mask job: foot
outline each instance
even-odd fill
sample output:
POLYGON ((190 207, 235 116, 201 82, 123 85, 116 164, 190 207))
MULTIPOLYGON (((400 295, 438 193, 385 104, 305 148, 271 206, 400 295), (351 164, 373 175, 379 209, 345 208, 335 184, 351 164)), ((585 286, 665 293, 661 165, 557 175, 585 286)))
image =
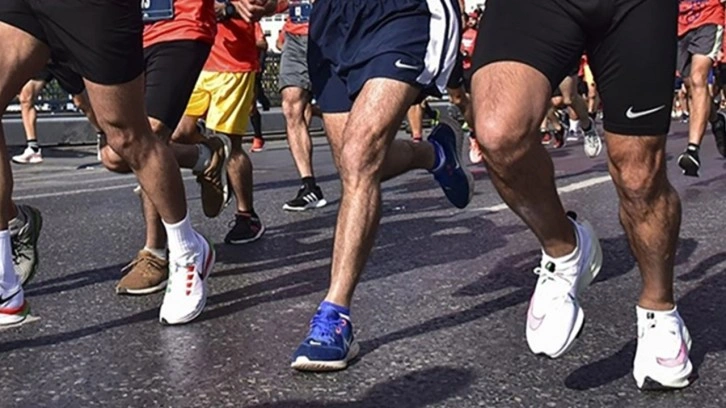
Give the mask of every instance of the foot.
POLYGON ((552 141, 552 136, 548 129, 544 128, 541 128, 540 131, 541 137, 541 141, 543 145, 549 145, 552 141))
POLYGON ((168 325, 176 325, 190 322, 200 315, 206 303, 207 293, 207 279, 214 265, 215 259, 215 252, 213 246, 202 236, 198 234, 198 251, 176 257, 170 253, 168 282, 160 312, 160 323, 168 325))
POLYGON ((41 149, 38 149, 37 151, 30 147, 26 147, 22 154, 18 155, 12 157, 12 161, 19 164, 38 164, 43 162, 42 154, 41 153, 41 149))
POLYGON ((598 156, 601 152, 603 147, 602 141, 596 129, 594 122, 592 122, 590 129, 584 132, 584 146, 583 146, 585 154, 590 158, 594 158, 598 156))
POLYGON ((43 222, 41 214, 39 210, 33 207, 26 205, 17 205, 18 217, 9 223, 9 228, 13 253, 13 258, 14 268, 22 285, 26 284, 36 273, 38 262, 38 251, 37 246, 43 222))
POLYGON ((0 292, 0 328, 21 323, 26 319, 30 312, 30 306, 24 298, 22 287, 18 286, 17 289, 7 293, 0 292))
POLYGON ((235 214, 235 219, 232 223, 231 229, 225 237, 225 243, 236 245, 250 243, 259 239, 265 233, 265 228, 260 219, 256 214, 251 215, 241 214, 235 214))
POLYGON ((556 129, 552 132, 553 136, 553 148, 557 149, 565 147, 566 143, 565 136, 565 129, 563 128, 559 128, 561 129, 556 129))
POLYGON ((469 138, 470 143, 469 156, 470 162, 473 164, 478 164, 483 162, 483 155, 480 147, 478 143, 474 137, 469 138))
POLYGON ((327 203, 319 186, 309 188, 304 185, 300 187, 295 198, 287 202, 283 205, 283 209, 287 211, 303 211, 320 208, 324 207, 327 203))
POLYGON ((261 137, 257 136, 253 137, 252 145, 250 149, 250 152, 260 152, 263 150, 265 142, 263 138, 261 137))
POLYGON ((162 290, 166 287, 169 271, 169 264, 167 260, 159 258, 150 252, 145 250, 141 250, 133 261, 121 270, 126 273, 118 283, 116 289, 116 293, 122 295, 145 295, 157 292, 162 290))
POLYGON ((578 297, 597 275, 602 267, 602 254, 599 242, 590 224, 586 222, 576 222, 573 217, 572 221, 576 231, 578 256, 566 265, 557 265, 553 262, 543 260, 540 266, 534 270, 539 278, 530 302, 526 326, 526 338, 531 351, 536 354, 543 354, 553 358, 559 357, 569 350, 582 329, 584 322, 584 312, 579 304, 578 297))
POLYGON ((582 137, 584 132, 580 129, 575 130, 570 128, 567 132, 566 142, 576 142, 582 137))
POLYGON ((214 134, 202 142, 211 152, 211 159, 208 167, 201 173, 197 175, 197 180, 201 186, 201 196, 204 214, 209 218, 213 218, 219 215, 223 209, 229 197, 229 190, 226 170, 230 155, 231 149, 231 141, 227 136, 219 134, 214 134))
POLYGON ((718 152, 724 157, 726 157, 726 115, 721 111, 717 112, 717 117, 716 121, 711 124, 718 152))
POLYGON ((638 339, 635 357, 633 365, 633 375, 639 389, 652 390, 675 389, 687 387, 692 381, 692 374, 693 368, 688 355, 691 348, 691 337, 684 323, 676 309, 669 311, 650 311, 636 306, 638 334, 638 339))
POLYGON ((322 304, 311 321, 310 331, 293 355, 291 367, 296 370, 317 372, 341 370, 347 368, 349 362, 355 358, 359 351, 359 346, 354 337, 352 324, 349 317, 339 313, 331 307, 322 304))
POLYGON ((431 132, 427 140, 434 145, 435 154, 443 153, 442 162, 437 169, 431 171, 435 179, 441 186, 446 196, 453 205, 458 208, 465 208, 471 200, 474 190, 474 179, 467 167, 461 165, 461 156, 463 141, 463 135, 458 124, 447 116, 441 116, 439 124, 431 132))
POLYGON ((688 149, 678 157, 678 163, 679 167, 683 170, 683 174, 687 176, 695 177, 699 177, 700 163, 699 156, 697 150, 692 150, 688 149))

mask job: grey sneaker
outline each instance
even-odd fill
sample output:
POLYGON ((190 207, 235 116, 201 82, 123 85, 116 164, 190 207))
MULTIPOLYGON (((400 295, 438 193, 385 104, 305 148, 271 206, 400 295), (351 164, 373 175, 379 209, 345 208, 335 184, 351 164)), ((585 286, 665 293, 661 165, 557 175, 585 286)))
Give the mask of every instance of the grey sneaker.
POLYGON ((35 274, 38 262, 38 257, 37 244, 42 226, 42 217, 40 211, 33 207, 26 205, 17 205, 18 217, 9 223, 9 228, 13 253, 13 260, 15 271, 23 285, 31 279, 35 274))
POLYGON ((591 122, 591 128, 584 132, 584 151, 587 156, 591 158, 597 157, 601 153, 603 146, 602 141, 596 129, 594 122, 591 122))

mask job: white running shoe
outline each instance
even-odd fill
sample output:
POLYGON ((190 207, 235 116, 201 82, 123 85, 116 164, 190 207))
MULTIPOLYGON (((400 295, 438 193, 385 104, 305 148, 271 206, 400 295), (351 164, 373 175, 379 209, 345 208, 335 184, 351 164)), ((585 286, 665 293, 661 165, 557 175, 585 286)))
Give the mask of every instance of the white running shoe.
POLYGON ((43 162, 42 154, 39 148, 37 152, 30 147, 26 147, 22 154, 18 155, 12 157, 12 161, 19 164, 38 164, 43 162))
POLYGON ((591 121, 591 125, 590 129, 584 132, 584 151, 586 155, 590 158, 594 158, 598 156, 601 152, 603 147, 602 141, 597 131, 594 121, 591 121))
POLYGON ((689 357, 689 352, 691 348, 691 337, 685 325, 676 308, 670 311, 651 311, 636 306, 638 335, 637 346, 633 367, 633 375, 639 389, 652 390, 677 389, 686 387, 691 383, 693 367, 689 357))
POLYGON ((566 142, 577 142, 580 138, 584 136, 584 132, 580 129, 579 128, 577 129, 569 129, 567 132, 566 142))
POLYGON ((215 259, 215 252, 213 246, 202 236, 198 234, 198 238, 200 245, 200 251, 178 258, 172 258, 170 253, 169 266, 169 274, 166 291, 160 311, 159 319, 162 324, 173 325, 188 323, 200 315, 206 303, 207 291, 207 279, 214 265, 215 259))
POLYGON ((6 295, 5 293, 0 293, 0 328, 11 325, 17 324, 23 322, 29 314, 30 310, 29 305, 24 298, 22 287, 18 287, 17 291, 6 295))
POLYGON ((577 260, 571 266, 560 269, 552 262, 543 260, 541 265, 533 271, 540 276, 529 305, 526 327, 526 338, 531 351, 536 354, 544 354, 552 358, 559 357, 568 351, 579 334, 584 323, 584 313, 578 301, 578 297, 597 275, 602 267, 602 251, 598 240, 589 222, 576 222, 573 214, 571 218, 576 230, 577 246, 580 252, 577 260))

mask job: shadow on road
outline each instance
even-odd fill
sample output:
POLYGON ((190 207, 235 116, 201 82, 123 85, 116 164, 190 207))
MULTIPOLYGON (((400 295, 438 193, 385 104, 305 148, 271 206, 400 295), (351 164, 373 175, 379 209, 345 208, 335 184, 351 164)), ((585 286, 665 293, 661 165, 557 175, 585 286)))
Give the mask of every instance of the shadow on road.
POLYGON ((473 382, 475 377, 471 371, 446 367, 434 367, 429 369, 413 372, 384 383, 375 384, 363 397, 356 401, 334 402, 294 400, 281 401, 252 406, 248 408, 377 408, 384 407, 407 408, 421 408, 441 402, 459 393, 473 382))

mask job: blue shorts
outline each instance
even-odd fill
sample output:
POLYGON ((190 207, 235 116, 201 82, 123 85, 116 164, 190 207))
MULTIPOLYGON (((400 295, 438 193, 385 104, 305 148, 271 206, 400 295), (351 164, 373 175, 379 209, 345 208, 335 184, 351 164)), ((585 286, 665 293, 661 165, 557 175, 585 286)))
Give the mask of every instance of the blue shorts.
POLYGON ((457 0, 318 0, 314 4, 310 20, 308 62, 314 96, 321 110, 327 113, 349 112, 354 100, 367 81, 374 78, 388 78, 418 86, 427 91, 443 91, 457 59, 460 37, 460 12, 457 0))

